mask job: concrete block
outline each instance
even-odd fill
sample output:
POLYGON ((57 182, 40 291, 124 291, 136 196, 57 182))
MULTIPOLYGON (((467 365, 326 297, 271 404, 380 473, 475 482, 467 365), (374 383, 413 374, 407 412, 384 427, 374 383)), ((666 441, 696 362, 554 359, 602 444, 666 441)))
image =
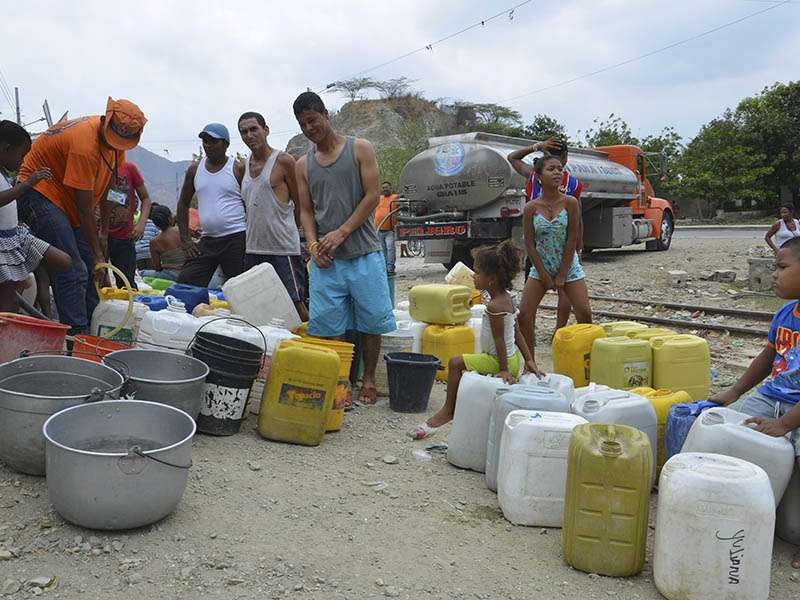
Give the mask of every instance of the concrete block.
POLYGON ((751 290, 758 291, 768 291, 772 289, 773 285, 773 281, 772 274, 775 268, 775 258, 748 258, 749 273, 748 274, 748 286, 751 290))
POLYGON ((716 270, 713 274, 711 279, 714 281, 726 283, 731 283, 735 282, 736 278, 736 272, 732 270, 716 270))
POLYGON ((688 280, 688 273, 685 271, 676 270, 672 270, 668 272, 670 280, 670 284, 674 287, 686 287, 688 280))

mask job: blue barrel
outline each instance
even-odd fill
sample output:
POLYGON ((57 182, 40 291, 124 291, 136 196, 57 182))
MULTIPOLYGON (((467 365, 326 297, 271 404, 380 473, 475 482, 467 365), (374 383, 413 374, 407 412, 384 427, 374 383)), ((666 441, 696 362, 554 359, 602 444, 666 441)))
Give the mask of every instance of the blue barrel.
POLYGON ((139 295, 134 297, 134 301, 141 303, 147 306, 149 310, 156 311, 165 310, 168 306, 167 299, 162 296, 139 295))
POLYGON ((696 402, 676 404, 671 407, 668 413, 665 434, 665 444, 666 460, 680 452, 691 427, 699 415, 705 410, 720 406, 717 403, 708 401, 698 401, 696 402))
POLYGON ((165 291, 165 296, 171 295, 185 304, 187 313, 192 313, 198 304, 210 304, 208 288, 193 286, 185 284, 174 284, 165 291))

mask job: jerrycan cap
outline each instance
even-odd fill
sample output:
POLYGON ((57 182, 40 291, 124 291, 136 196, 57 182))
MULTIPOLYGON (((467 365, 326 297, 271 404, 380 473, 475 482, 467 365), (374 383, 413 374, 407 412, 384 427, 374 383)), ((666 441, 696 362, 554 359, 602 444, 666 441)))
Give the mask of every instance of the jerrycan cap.
POLYGON ((618 441, 614 439, 605 439, 601 441, 600 447, 600 451, 604 456, 609 457, 619 457, 622 453, 622 444, 618 441))
POLYGON ((595 399, 586 399, 583 404, 583 413, 595 413, 599 411, 601 407, 601 403, 595 399))
POLYGON ((692 407, 686 404, 677 404, 671 408, 671 412, 678 417, 684 417, 691 416, 693 413, 692 407))
POLYGON ((167 310, 174 312, 181 312, 186 313, 186 307, 185 303, 171 295, 164 297, 168 304, 167 310))

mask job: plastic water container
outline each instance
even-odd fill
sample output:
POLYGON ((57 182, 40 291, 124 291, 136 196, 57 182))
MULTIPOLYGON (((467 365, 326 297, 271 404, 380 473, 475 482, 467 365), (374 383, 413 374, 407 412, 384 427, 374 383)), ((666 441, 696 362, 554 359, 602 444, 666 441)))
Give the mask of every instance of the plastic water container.
POLYGON ((652 376, 652 351, 650 345, 647 341, 632 338, 625 336, 598 338, 593 344, 591 355, 590 380, 597 383, 604 384, 616 389, 626 389, 650 385, 652 376))
MULTIPOLYGON (((589 383, 588 385, 580 387, 576 387, 574 391, 574 398, 573 402, 579 398, 589 394, 602 391, 606 391, 611 389, 610 387, 605 385, 594 383, 589 383)), ((634 394, 633 390, 629 390, 634 394)))
POLYGON ((795 457, 793 445, 784 437, 774 437, 757 431, 743 422, 750 416, 728 408, 720 407, 708 409, 696 419, 684 443, 682 452, 696 452, 713 453, 742 459, 759 466, 767 473, 772 487, 775 506, 779 504, 793 472, 795 457))
POLYGON ((262 367, 258 374, 251 390, 248 405, 250 413, 258 415, 260 411, 261 400, 272 363, 272 356, 282 340, 288 340, 299 339, 298 335, 292 333, 285 328, 285 324, 279 320, 273 320, 270 325, 262 326, 258 327, 259 331, 263 334, 266 340, 266 347, 262 367))
POLYGON ((650 387, 638 387, 634 388, 627 389, 632 393, 645 397, 648 397, 656 392, 656 390, 650 387))
POLYGON ((498 471, 500 460, 500 449, 506 418, 511 411, 522 410, 532 410, 569 413, 569 401, 560 392, 541 385, 533 386, 519 384, 498 388, 491 413, 487 443, 486 466, 485 474, 487 487, 493 491, 497 491, 498 471))
POLYGON ((592 345, 595 339, 605 337, 605 333, 601 326, 590 324, 573 324, 557 330, 553 338, 552 349, 553 368, 554 372, 568 376, 573 380, 576 387, 586 386, 589 382, 592 345))
POLYGON ((248 322, 258 326, 267 325, 274 319, 282 319, 286 324, 287 329, 293 331, 302 324, 293 302, 272 265, 268 263, 262 263, 237 276, 226 281, 222 288, 225 299, 235 313, 243 315, 248 322))
POLYGON ((648 399, 626 391, 610 390, 591 393, 577 398, 573 404, 573 412, 583 417, 589 422, 627 425, 640 430, 648 436, 652 453, 652 480, 655 484, 655 466, 657 462, 657 418, 654 408, 648 399))
POLYGON ((168 288, 165 292, 165 295, 170 295, 176 298, 185 304, 187 313, 192 313, 197 305, 202 304, 210 304, 209 296, 207 288, 177 283, 168 288))
POLYGON ((459 261, 453 267, 445 277, 446 284, 464 286, 471 289, 474 289, 474 271, 468 267, 463 263, 459 261))
POLYGON ((466 325, 430 325, 423 331, 422 348, 422 353, 436 356, 445 368, 437 373, 437 380, 446 381, 449 373, 448 367, 449 361, 453 356, 474 353, 474 334, 472 328, 466 325))
POLYGON ((412 287, 409 293, 410 311, 411 317, 415 320, 437 325, 458 324, 465 323, 471 316, 470 306, 471 292, 470 288, 464 286, 441 284, 426 284, 412 287))
POLYGON ((482 304, 473 304, 470 309, 471 314, 471 318, 476 319, 482 319, 486 310, 486 305, 482 304))
POLYGON ((183 303, 168 296, 169 308, 156 312, 147 310, 142 319, 136 345, 138 347, 148 349, 172 349, 184 353, 197 331, 204 321, 187 313, 183 303))
POLYGON ((325 434, 327 416, 332 407, 340 368, 340 358, 334 350, 297 342, 282 343, 274 353, 270 375, 263 397, 258 422, 259 433, 264 437, 271 440, 311 446, 319 445, 325 434))
POLYGON ((563 552, 566 562, 575 568, 587 572, 616 577, 630 576, 639 572, 644 565, 648 525, 651 474, 653 470, 652 455, 649 439, 643 432, 629 426, 592 423, 578 426, 573 430, 569 451, 564 520, 562 538, 563 552))
POLYGON ((497 389, 506 385, 500 378, 486 376, 473 372, 465 372, 461 379, 458 390, 454 418, 448 438, 447 460, 455 466, 479 472, 485 472, 490 419, 497 389))
POLYGON ((413 341, 412 352, 419 354, 422 353, 422 345, 424 332, 428 325, 427 323, 411 320, 409 328, 414 337, 413 341))
POLYGON ((682 391, 674 392, 670 390, 655 390, 647 394, 639 394, 645 396, 651 403, 656 413, 658 421, 658 428, 656 476, 658 479, 661 469, 667 460, 666 447, 666 427, 670 410, 675 405, 689 402, 692 400, 687 393, 682 391))
MULTIPOLYGON (((532 373, 525 373, 520 377, 519 382, 526 385, 539 387, 544 386, 561 393, 568 402, 568 407, 565 412, 569 412, 570 408, 575 396, 575 389, 573 381, 570 377, 556 373, 547 373, 541 379, 532 373)), ((550 409, 541 409, 544 410, 552 410, 550 409)))
POLYGON ((482 341, 481 336, 483 317, 479 318, 470 318, 466 324, 473 330, 474 340, 474 353, 482 353, 482 341))
POLYGON ((642 331, 649 328, 645 325, 634 321, 616 321, 600 324, 607 337, 628 336, 631 332, 642 331))
POLYGON ((653 351, 653 387, 661 389, 681 390, 687 392, 693 400, 707 400, 709 396, 710 382, 710 362, 709 347, 707 341, 702 338, 692 335, 682 334, 665 337, 655 337, 650 340, 653 351))
POLYGON ((661 474, 654 543, 653 570, 654 582, 659 592, 669 600, 766 600, 769 596, 775 511, 768 475, 761 468, 741 459, 714 454, 682 453, 674 456, 665 464, 661 474))
POLYGON ((649 340, 655 337, 668 337, 674 335, 678 335, 676 331, 667 328, 657 327, 652 327, 652 328, 628 330, 626 336, 636 339, 649 340))
POLYGON ((683 445, 688 434, 697 417, 704 411, 710 408, 720 407, 716 402, 705 401, 689 402, 674 405, 669 409, 665 431, 665 457, 668 461, 672 456, 681 452, 683 445))
POLYGON ((553 527, 561 527, 564 520, 564 499, 567 476, 567 465, 571 434, 576 425, 586 424, 586 420, 576 415, 560 412, 516 410, 508 414, 505 420, 499 460, 498 487, 497 491, 499 505, 506 519, 517 525, 553 527))
POLYGON ((121 323, 126 322, 122 329, 109 339, 115 341, 132 345, 137 338, 143 317, 148 313, 148 308, 142 304, 133 302, 133 311, 129 319, 125 322, 129 306, 129 300, 108 300, 99 302, 92 316, 91 323, 91 336, 103 337, 118 327, 121 323))
MULTIPOLYGON (((381 336, 381 353, 385 354, 397 352, 404 352, 409 353, 413 351, 414 339, 414 333, 411 329, 411 321, 398 321, 396 330, 381 336)), ((378 362, 375 373, 375 383, 378 396, 389 396, 389 387, 386 361, 381 358, 378 362)))
POLYGON ((393 315, 396 323, 403 321, 411 321, 410 311, 405 310, 393 309, 393 315))
POLYGON ((800 545, 800 468, 795 467, 793 474, 781 500, 776 513, 776 535, 781 539, 789 543, 796 545, 800 545))

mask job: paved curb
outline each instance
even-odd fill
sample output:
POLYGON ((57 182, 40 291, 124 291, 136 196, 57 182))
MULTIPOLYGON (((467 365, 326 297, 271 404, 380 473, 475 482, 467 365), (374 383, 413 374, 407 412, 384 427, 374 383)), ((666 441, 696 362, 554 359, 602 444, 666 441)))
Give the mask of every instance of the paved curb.
POLYGON ((766 232, 772 225, 760 225, 756 224, 744 225, 682 225, 679 223, 675 223, 675 230, 688 230, 701 231, 705 230, 710 231, 749 231, 766 232))

